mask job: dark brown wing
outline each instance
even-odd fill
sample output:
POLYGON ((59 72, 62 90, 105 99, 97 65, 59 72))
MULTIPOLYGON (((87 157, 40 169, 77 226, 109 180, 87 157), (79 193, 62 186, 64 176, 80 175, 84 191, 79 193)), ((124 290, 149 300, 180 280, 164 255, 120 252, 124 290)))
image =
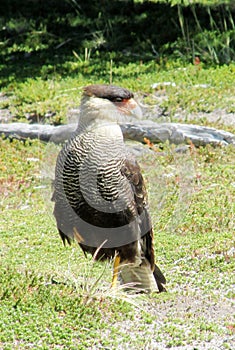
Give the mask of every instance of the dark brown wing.
POLYGON ((155 263, 154 250, 154 236, 149 210, 148 203, 147 192, 142 174, 139 166, 136 160, 130 158, 126 159, 124 167, 122 169, 122 173, 125 174, 131 185, 133 190, 135 201, 138 213, 141 219, 140 223, 141 237, 142 250, 146 258, 150 263, 151 268, 159 289, 159 293, 166 290, 162 284, 166 284, 166 280, 163 274, 159 268, 155 263))
POLYGON ((139 166, 136 160, 130 158, 126 159, 124 167, 122 168, 122 172, 127 178, 131 184, 134 195, 137 210, 140 217, 140 229, 142 240, 143 251, 145 256, 150 263, 152 270, 154 270, 154 258, 153 235, 153 231, 149 211, 148 204, 147 193, 143 177, 139 166))

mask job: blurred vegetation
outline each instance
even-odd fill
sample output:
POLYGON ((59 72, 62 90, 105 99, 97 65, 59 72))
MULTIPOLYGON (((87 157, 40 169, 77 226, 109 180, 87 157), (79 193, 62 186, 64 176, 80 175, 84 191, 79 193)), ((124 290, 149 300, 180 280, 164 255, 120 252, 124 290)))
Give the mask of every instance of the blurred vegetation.
MULTIPOLYGON (((235 56, 235 29, 234 22, 235 6, 233 1, 211 1, 207 0, 195 1, 183 0, 161 1, 135 1, 131 0, 123 1, 119 0, 113 1, 106 0, 96 1, 89 0, 85 1, 73 0, 56 1, 30 0, 21 1, 17 0, 2 0, 0 4, 0 23, 1 75, 9 75, 15 79, 34 75, 40 72, 45 77, 53 71, 55 63, 58 70, 66 74, 66 68, 63 64, 70 56, 75 60, 86 61, 92 58, 105 56, 121 61, 152 60, 160 61, 171 57, 192 63, 195 57, 199 56, 200 60, 208 64, 222 64, 231 62, 235 56), (18 65, 19 61, 24 61, 24 67, 18 65)), ((7 76, 3 82, 7 84, 7 76)))
POLYGON ((229 112, 234 112, 234 84, 235 32, 234 20, 235 6, 233 1, 187 0, 131 1, 109 0, 93 1, 65 0, 61 1, 25 0, 2 0, 0 4, 0 82, 1 92, 7 94, 11 99, 1 99, 0 108, 9 109, 16 120, 44 121, 55 124, 65 123, 65 116, 70 108, 78 105, 81 93, 79 87, 93 82, 122 84, 136 92, 152 93, 151 84, 158 82, 171 81, 177 84, 177 94, 173 86, 166 86, 161 94, 166 90, 167 98, 151 101, 151 96, 147 102, 160 105, 170 117, 179 109, 191 112, 209 112, 219 108, 225 109, 229 112), (222 94, 223 100, 217 97, 222 94))

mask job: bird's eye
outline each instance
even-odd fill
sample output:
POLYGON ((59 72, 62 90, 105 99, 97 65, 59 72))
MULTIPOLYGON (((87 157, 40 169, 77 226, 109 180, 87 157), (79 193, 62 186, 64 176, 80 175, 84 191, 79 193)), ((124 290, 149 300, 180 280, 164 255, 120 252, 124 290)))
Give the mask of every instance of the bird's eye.
POLYGON ((114 100, 114 102, 122 102, 123 100, 124 99, 120 97, 116 97, 114 100))

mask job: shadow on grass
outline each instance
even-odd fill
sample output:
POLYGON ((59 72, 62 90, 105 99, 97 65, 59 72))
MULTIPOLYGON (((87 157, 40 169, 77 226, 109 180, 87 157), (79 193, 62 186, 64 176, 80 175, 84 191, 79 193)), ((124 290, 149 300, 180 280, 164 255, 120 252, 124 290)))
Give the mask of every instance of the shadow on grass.
POLYGON ((80 62, 79 70, 84 76, 91 75, 102 78, 105 62, 115 59, 120 63, 146 61, 151 59, 157 61, 170 56, 174 59, 180 58, 191 62, 196 55, 208 62, 221 63, 227 63, 233 59, 235 50, 232 34, 234 27, 233 16, 235 9, 232 4, 228 5, 223 4, 206 5, 202 3, 185 6, 179 1, 178 6, 175 2, 167 1, 163 3, 131 0, 123 1, 94 1, 90 0, 84 1, 74 0, 60 1, 52 0, 48 2, 41 0, 2 0, 0 4, 0 83, 2 87, 21 82, 30 77, 34 78, 39 76, 46 79, 54 74, 62 76, 77 74, 76 68, 73 72, 68 62, 80 62), (87 69, 87 61, 96 59, 94 69, 87 69))

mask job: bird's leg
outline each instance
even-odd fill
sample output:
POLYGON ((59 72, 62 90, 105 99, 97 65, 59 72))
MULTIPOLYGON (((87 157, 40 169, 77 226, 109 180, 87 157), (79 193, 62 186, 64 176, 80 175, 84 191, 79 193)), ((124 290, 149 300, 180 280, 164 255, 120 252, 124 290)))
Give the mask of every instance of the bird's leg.
POLYGON ((118 275, 120 262, 120 255, 118 254, 116 254, 114 260, 113 270, 113 274, 111 288, 112 288, 116 287, 118 275))

